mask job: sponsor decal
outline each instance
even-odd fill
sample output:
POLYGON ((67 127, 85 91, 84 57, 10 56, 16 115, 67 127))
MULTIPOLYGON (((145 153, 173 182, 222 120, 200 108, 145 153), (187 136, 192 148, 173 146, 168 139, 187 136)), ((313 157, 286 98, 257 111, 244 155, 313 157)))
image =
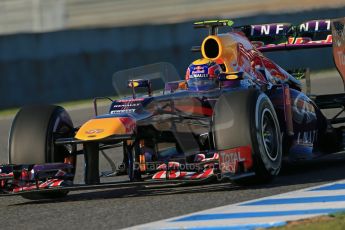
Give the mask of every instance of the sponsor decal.
POLYGON ((93 129, 85 131, 85 134, 90 134, 88 135, 94 134, 98 134, 104 132, 104 129, 93 129))
POLYGON ((240 153, 235 150, 236 151, 228 151, 220 152, 220 166, 222 173, 226 173, 228 172, 232 173, 236 173, 238 166, 238 162, 243 162, 245 159, 241 157, 240 153))
POLYGON ((204 70, 203 66, 194 66, 193 70, 192 70, 191 74, 194 74, 205 73, 205 68, 204 70))
POLYGON ((124 103, 128 103, 142 101, 145 99, 143 98, 137 98, 135 99, 126 99, 116 100, 116 102, 124 103))
POLYGON ((118 104, 113 106, 113 108, 121 108, 125 106, 130 107, 136 107, 142 105, 139 103, 136 103, 132 104, 118 104))
POLYGON ((115 102, 114 103, 112 106, 111 114, 124 113, 133 113, 137 111, 137 110, 142 108, 142 104, 140 103, 142 100, 135 101, 135 99, 131 100, 119 100, 115 102))
MULTIPOLYGON (((251 31, 250 35, 253 36, 274 35, 284 35, 290 30, 291 26, 291 24, 263 24, 261 25, 252 25, 251 27, 251 31)), ((313 20, 315 21, 310 21, 300 24, 298 28, 300 33, 301 32, 312 32, 325 31, 329 31, 331 26, 331 21, 329 20, 313 20)))
POLYGON ((245 147, 240 147, 219 152, 219 159, 220 169, 223 174, 226 173, 237 173, 238 171, 240 161, 241 162, 243 162, 244 166, 245 171, 246 170, 251 168, 253 163, 252 161, 251 154, 251 148, 248 146, 243 146, 245 147))
POLYGON ((252 25, 251 28, 251 34, 249 35, 253 36, 272 35, 276 35, 285 34, 286 32, 291 26, 290 24, 266 24, 262 25, 252 25))
POLYGON ((111 111, 111 114, 124 113, 134 113, 135 111, 135 109, 126 109, 122 110, 115 110, 111 111))
POLYGON ((315 21, 310 21, 303 23, 300 25, 299 29, 301 32, 316 31, 321 31, 330 30, 331 22, 330 20, 313 20, 315 21))
POLYGON ((256 48, 280 46, 284 47, 286 44, 290 45, 323 44, 332 44, 332 35, 323 35, 331 30, 331 20, 318 20, 308 21, 303 23, 296 27, 297 31, 297 37, 296 37, 288 32, 294 27, 290 24, 275 24, 251 25, 251 31, 250 35, 254 37, 267 36, 272 36, 281 35, 286 36, 290 35, 287 42, 283 39, 280 43, 279 39, 272 44, 269 44, 269 42, 259 41, 251 41, 256 48))
POLYGON ((192 74, 191 73, 190 78, 208 78, 208 74, 192 74))
POLYGON ((297 135, 297 141, 296 139, 297 144, 313 144, 314 141, 317 137, 317 132, 316 130, 312 130, 310 131, 302 132, 298 132, 297 135))

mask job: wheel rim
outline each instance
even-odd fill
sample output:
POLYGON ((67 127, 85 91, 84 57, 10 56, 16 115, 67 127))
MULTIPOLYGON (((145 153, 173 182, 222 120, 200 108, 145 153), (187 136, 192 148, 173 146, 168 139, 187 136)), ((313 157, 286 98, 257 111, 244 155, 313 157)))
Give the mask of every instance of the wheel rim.
POLYGON ((276 124, 272 114, 270 110, 266 108, 262 113, 261 122, 261 134, 262 140, 267 156, 273 161, 277 160, 278 154, 278 146, 279 142, 278 137, 278 132, 276 124))

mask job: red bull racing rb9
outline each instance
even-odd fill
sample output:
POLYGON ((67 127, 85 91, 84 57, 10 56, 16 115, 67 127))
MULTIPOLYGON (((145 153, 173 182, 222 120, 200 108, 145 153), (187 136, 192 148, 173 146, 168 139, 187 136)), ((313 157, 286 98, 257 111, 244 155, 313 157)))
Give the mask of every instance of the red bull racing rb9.
POLYGON ((100 98, 94 98, 95 116, 78 127, 74 127, 69 115, 62 107, 53 105, 25 106, 16 114, 9 136, 9 163, 0 167, 0 188, 3 195, 21 195, 29 199, 62 197, 72 190, 99 188, 129 184, 183 183, 230 180, 243 185, 250 183, 268 183, 280 172, 283 159, 289 161, 311 160, 322 155, 343 151, 343 130, 333 125, 345 122, 339 115, 327 120, 320 109, 341 108, 345 106, 345 94, 335 94, 321 95, 311 98, 302 92, 302 85, 296 77, 300 73, 285 70, 262 54, 271 51, 313 48, 332 47, 335 64, 341 76, 345 79, 345 18, 308 21, 296 26, 285 23, 254 25, 235 27, 230 20, 201 21, 194 24, 194 28, 205 28, 209 30, 209 34, 198 47, 193 47, 194 51, 200 52, 200 58, 187 65, 184 81, 170 63, 159 63, 117 72, 113 76, 113 84, 120 99, 105 98, 110 101, 107 114, 98 115, 97 102, 100 98), (100 184, 99 156, 102 151, 119 147, 122 151, 123 163, 122 173, 128 175, 128 182, 100 184), (73 183, 76 167, 76 157, 82 153, 85 159, 84 178, 85 184, 79 185, 73 183), (219 27, 225 27, 226 33, 218 33, 219 27))

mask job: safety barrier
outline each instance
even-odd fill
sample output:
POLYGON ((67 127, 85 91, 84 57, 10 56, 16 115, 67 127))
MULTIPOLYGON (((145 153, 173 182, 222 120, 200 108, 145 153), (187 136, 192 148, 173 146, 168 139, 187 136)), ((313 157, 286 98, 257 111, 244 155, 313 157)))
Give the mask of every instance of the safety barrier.
MULTIPOLYGON (((32 103, 52 103, 89 98, 100 96, 113 95, 114 91, 111 85, 111 76, 115 71, 151 63, 163 61, 170 62, 176 66, 182 78, 186 68, 191 61, 200 55, 189 51, 193 45, 199 45, 207 31, 194 31, 190 22, 176 24, 147 26, 70 30, 45 33, 23 34, 0 36, 0 109, 11 107, 16 107, 32 103)), ((330 50, 307 50, 305 51, 284 51, 284 53, 268 54, 284 67, 302 67, 309 66, 313 69, 321 69, 334 67, 330 50)), ((333 18, 345 16, 345 8, 340 8, 284 14, 267 14, 235 19, 236 25, 273 22, 286 22, 299 23, 303 21, 319 18, 333 18)))

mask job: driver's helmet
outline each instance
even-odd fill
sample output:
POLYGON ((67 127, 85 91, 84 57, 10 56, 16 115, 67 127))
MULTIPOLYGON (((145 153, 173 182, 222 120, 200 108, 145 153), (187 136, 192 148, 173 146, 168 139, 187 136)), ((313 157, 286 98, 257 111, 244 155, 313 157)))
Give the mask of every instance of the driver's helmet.
POLYGON ((188 87, 189 90, 196 91, 201 91, 213 89, 217 87, 218 85, 218 76, 221 72, 221 67, 215 62, 211 61, 207 59, 198 59, 188 66, 186 73, 186 79, 188 87))

